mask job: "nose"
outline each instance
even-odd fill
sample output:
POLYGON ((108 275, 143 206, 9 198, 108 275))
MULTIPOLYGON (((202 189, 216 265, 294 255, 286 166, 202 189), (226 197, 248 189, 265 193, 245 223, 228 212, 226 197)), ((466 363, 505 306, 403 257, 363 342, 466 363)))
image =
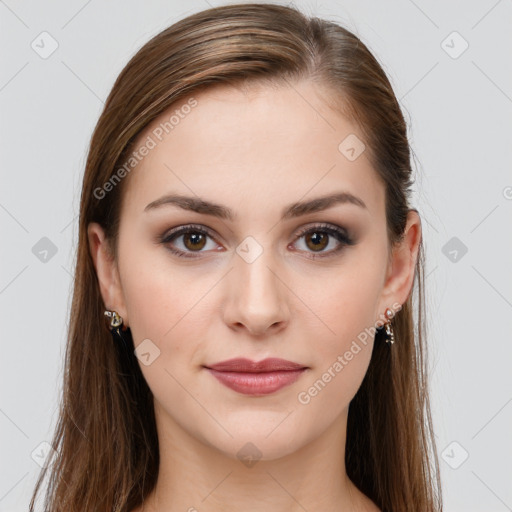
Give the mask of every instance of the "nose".
POLYGON ((224 320, 231 329, 238 330, 247 330, 251 335, 256 336, 275 334, 285 327, 289 320, 289 312, 286 292, 287 288, 274 260, 264 252, 256 260, 250 263, 235 254, 234 267, 227 277, 227 298, 224 311, 224 320))

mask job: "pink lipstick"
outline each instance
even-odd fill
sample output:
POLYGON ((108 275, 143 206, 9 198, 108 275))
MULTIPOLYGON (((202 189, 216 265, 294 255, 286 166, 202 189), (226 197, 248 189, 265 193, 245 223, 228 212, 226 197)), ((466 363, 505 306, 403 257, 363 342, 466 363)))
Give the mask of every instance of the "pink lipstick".
POLYGON ((237 392, 250 395, 266 395, 277 391, 286 386, 291 384, 296 381, 307 368, 300 364, 285 360, 276 358, 269 358, 256 362, 243 358, 236 358, 205 367, 210 373, 226 386, 237 392))

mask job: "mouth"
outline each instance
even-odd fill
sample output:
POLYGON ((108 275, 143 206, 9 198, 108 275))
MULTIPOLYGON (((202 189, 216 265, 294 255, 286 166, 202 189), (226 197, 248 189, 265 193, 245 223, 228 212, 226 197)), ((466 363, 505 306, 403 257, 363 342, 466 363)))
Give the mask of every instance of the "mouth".
POLYGON ((236 358, 205 367, 217 380, 227 387, 239 393, 260 396, 273 393, 295 382, 309 368, 301 364, 281 359, 271 358, 256 362, 243 358, 236 358))

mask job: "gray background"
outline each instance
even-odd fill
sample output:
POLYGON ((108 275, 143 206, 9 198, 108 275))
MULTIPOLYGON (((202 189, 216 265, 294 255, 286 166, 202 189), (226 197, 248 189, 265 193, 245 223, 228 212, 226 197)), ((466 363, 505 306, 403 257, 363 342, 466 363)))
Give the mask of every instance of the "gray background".
MULTIPOLYGON (((512 346, 510 336, 512 305, 512 174, 511 170, 512 142, 512 4, 510 0, 457 2, 397 0, 390 2, 348 1, 295 1, 304 11, 342 23, 361 37, 386 69, 409 124, 417 174, 413 201, 422 213, 426 251, 427 301, 433 412, 439 449, 446 511, 485 512, 512 510, 512 346)), ((133 53, 157 32, 190 13, 222 3, 210 1, 82 1, 28 2, 0 0, 2 63, 0 71, 1 147, 0 221, 1 225, 0 308, 2 321, 0 387, 0 512, 25 511, 42 456, 55 424, 66 330, 69 310, 80 188, 89 140, 104 101, 116 77, 133 53), (59 47, 49 56, 40 53, 50 50, 53 39, 59 47)))

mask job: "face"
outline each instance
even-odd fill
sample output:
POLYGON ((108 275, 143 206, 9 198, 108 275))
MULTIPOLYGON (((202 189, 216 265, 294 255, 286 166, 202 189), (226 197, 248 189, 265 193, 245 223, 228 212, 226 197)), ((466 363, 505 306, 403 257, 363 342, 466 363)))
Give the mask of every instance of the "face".
MULTIPOLYGON (((112 274, 98 270, 106 306, 119 312, 130 329, 140 357, 140 367, 154 395, 158 423, 170 432, 181 432, 232 457, 249 441, 258 448, 263 459, 272 459, 292 453, 342 423, 367 370, 374 342, 371 330, 387 308, 405 302, 411 285, 411 263, 391 268, 388 259, 384 189, 364 151, 356 158, 342 143, 347 136, 364 138, 356 126, 327 106, 317 85, 303 82, 290 87, 257 86, 245 91, 229 87, 214 87, 193 96, 197 103, 192 109, 183 109, 167 135, 161 128, 180 104, 153 122, 138 138, 138 146, 150 146, 148 135, 155 143, 127 178, 121 216, 117 262, 112 274), (271 357, 297 363, 301 371, 237 376, 209 371, 214 364, 235 358, 244 358, 257 362, 271 357), (323 202, 319 199, 338 194, 338 201, 323 202), (165 202, 166 196, 191 198, 165 202)), ((102 231, 91 225, 90 239, 102 231)))

